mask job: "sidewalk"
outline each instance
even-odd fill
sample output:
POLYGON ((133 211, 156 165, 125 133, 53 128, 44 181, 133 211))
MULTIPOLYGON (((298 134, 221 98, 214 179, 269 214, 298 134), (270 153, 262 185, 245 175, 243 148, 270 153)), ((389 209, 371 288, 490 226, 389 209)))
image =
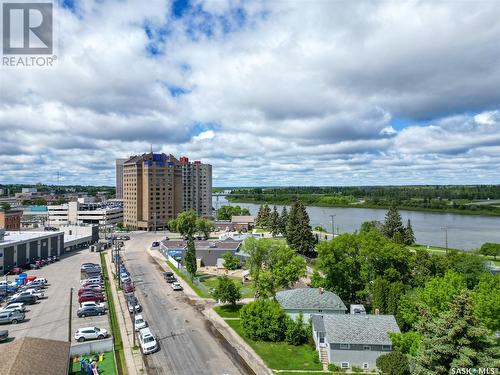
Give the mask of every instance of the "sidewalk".
MULTIPOLYGON (((269 375, 274 373, 265 365, 263 361, 247 343, 236 333, 228 325, 211 307, 216 305, 215 301, 199 297, 189 285, 179 277, 179 283, 183 286, 186 296, 192 301, 196 301, 198 306, 203 306, 202 313, 206 318, 212 322, 214 326, 227 341, 238 353, 252 370, 258 375, 269 375)), ((160 266, 165 271, 171 271, 167 264, 164 256, 156 250, 152 250, 148 247, 147 251, 160 266)))
POLYGON ((133 350, 133 327, 123 294, 118 290, 116 281, 113 277, 113 271, 111 260, 111 252, 106 260, 111 290, 115 303, 116 315, 122 339, 126 364, 127 366, 127 371, 129 375, 135 375, 144 374, 145 368, 140 350, 133 350))

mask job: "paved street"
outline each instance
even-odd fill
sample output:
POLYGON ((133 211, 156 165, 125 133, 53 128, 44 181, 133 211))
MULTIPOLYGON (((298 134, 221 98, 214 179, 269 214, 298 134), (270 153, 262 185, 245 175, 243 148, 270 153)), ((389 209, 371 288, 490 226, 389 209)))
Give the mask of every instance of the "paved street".
POLYGON ((148 254, 146 249, 153 241, 161 238, 162 234, 144 233, 131 235, 131 240, 126 242, 123 254, 127 267, 136 284, 137 290, 136 294, 143 307, 143 314, 160 343, 160 351, 146 357, 146 362, 148 369, 148 374, 208 374, 212 375, 221 374, 242 374, 231 358, 217 340, 208 330, 206 318, 193 307, 189 303, 183 292, 174 292, 164 280, 161 274, 161 270, 157 264, 148 254))
MULTIPOLYGON (((45 298, 40 300, 36 305, 27 305, 26 320, 16 325, 4 325, 1 329, 8 329, 11 337, 31 336, 66 341, 68 337, 69 321, 69 306, 70 290, 73 286, 72 311, 72 336, 79 327, 95 326, 109 330, 108 315, 83 318, 78 318, 76 312, 79 307, 78 300, 78 290, 80 286, 80 265, 84 262, 91 262, 100 263, 98 253, 92 253, 87 249, 69 253, 59 261, 48 265, 38 270, 27 270, 27 274, 47 278, 50 285, 44 290, 45 298)), ((8 280, 13 280, 15 276, 10 276, 8 280)), ((75 342, 73 336, 71 342, 75 342)))

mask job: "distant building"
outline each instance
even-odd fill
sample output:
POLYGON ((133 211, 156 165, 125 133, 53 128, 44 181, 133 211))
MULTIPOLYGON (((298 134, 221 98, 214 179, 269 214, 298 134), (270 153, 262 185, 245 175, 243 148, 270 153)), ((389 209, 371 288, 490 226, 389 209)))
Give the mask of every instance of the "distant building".
POLYGON ((345 314, 347 309, 342 300, 336 294, 329 291, 326 291, 322 288, 298 288, 277 292, 275 297, 276 299, 283 309, 290 317, 295 318, 302 312, 305 322, 307 322, 312 314, 322 314, 326 315, 331 314, 345 314))
POLYGON ((230 231, 247 232, 252 229, 255 225, 255 220, 254 216, 247 215, 249 216, 232 216, 231 221, 216 221, 214 224, 217 229, 221 231, 230 231))
POLYGON ((212 198, 211 192, 212 184, 212 166, 197 161, 191 164, 185 156, 179 161, 173 155, 149 153, 132 157, 123 163, 123 191, 124 213, 124 224, 129 227, 148 230, 162 229, 166 227, 167 222, 175 217, 184 210, 194 210, 198 216, 211 216, 212 208, 211 204, 212 198))
POLYGON ((60 205, 47 206, 48 214, 47 226, 54 227, 58 227, 62 225, 75 224, 97 224, 103 226, 115 225, 123 221, 123 205, 121 201, 114 201, 98 203, 85 203, 87 198, 78 198, 78 201, 71 202, 60 205))
POLYGON ((22 189, 21 193, 24 194, 30 194, 37 193, 37 188, 22 188, 22 189))
POLYGON ((393 315, 364 315, 344 314, 320 315, 312 315, 313 331, 313 336, 317 350, 319 350, 321 361, 335 364, 343 369, 350 369, 354 366, 367 370, 374 370, 376 366, 376 360, 379 356, 392 351, 392 343, 388 333, 401 333, 393 315))
POLYGON ((123 164, 129 159, 116 159, 116 199, 123 199, 123 164))
POLYGON ((23 214, 23 210, 9 210, 5 211, 0 209, 0 227, 8 231, 13 231, 20 230, 21 224, 21 218, 23 214))
MULTIPOLYGON (((218 259, 221 259, 225 253, 230 252, 234 255, 238 256, 241 243, 240 241, 234 241, 229 239, 222 241, 195 241, 195 246, 196 256, 199 266, 212 267, 217 266, 218 259)), ((162 250, 165 255, 169 255, 183 263, 186 247, 187 249, 187 242, 183 240, 171 240, 162 242, 162 250)))

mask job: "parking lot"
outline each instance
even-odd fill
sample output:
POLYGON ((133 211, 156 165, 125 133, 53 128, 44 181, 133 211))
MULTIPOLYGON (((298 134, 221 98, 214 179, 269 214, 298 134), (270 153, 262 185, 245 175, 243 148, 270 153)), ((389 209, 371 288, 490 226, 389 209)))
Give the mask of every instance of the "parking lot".
MULTIPOLYGON (((99 253, 90 252, 87 248, 64 255, 60 261, 47 265, 37 270, 24 271, 28 274, 48 279, 49 284, 47 288, 43 290, 45 297, 33 305, 26 305, 26 321, 16 324, 6 324, 0 326, 0 330, 4 329, 8 330, 11 339, 26 336, 68 341, 69 319, 69 310, 71 289, 73 287, 71 321, 71 341, 75 342, 73 335, 78 328, 93 326, 106 329, 110 333, 108 315, 80 318, 76 317, 79 306, 78 299, 78 290, 80 286, 80 264, 87 262, 100 263, 99 253)), ((9 275, 8 280, 13 281, 15 277, 9 275)))

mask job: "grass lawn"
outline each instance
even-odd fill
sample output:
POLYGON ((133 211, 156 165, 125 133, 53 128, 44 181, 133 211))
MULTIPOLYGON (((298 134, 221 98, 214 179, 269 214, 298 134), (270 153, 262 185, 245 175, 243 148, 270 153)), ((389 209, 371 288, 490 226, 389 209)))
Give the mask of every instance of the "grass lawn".
POLYGON ((299 346, 290 345, 283 342, 275 343, 270 342, 254 341, 246 337, 240 324, 240 320, 226 320, 226 323, 246 341, 264 361, 269 368, 280 370, 321 370, 322 366, 319 362, 318 353, 306 344, 299 346))
POLYGON ((239 318, 240 311, 241 309, 244 305, 242 304, 238 304, 234 307, 230 305, 228 305, 218 306, 214 307, 214 311, 216 311, 221 317, 226 318, 239 318))
MULTIPOLYGON (((426 250, 431 253, 437 255, 445 255, 447 251, 447 249, 442 247, 428 246, 415 244, 417 245, 412 245, 407 247, 411 250, 415 250, 420 249, 426 250)), ((487 256, 475 253, 476 252, 469 251, 471 252, 466 252, 464 253, 475 254, 483 258, 486 260, 493 262, 495 265, 500 266, 500 260, 495 260, 493 256, 487 256)), ((454 250, 460 252, 464 252, 464 251, 456 249, 448 248, 448 251, 452 251, 454 250)))
MULTIPOLYGON (((107 375, 116 375, 115 359, 113 352, 104 352, 104 360, 101 362, 97 362, 97 366, 100 374, 107 375)), ((80 362, 73 363, 73 356, 71 359, 70 375, 77 374, 82 374, 80 371, 80 362)), ((96 355, 98 356, 98 354, 90 354, 92 355, 84 355, 83 358, 92 359, 96 355)))
MULTIPOLYGON (((195 292, 199 297, 206 298, 211 298, 211 295, 203 290, 191 281, 191 279, 178 270, 172 263, 167 260, 166 262, 167 264, 177 276, 183 279, 195 292)), ((198 277, 202 276, 202 274, 197 274, 198 277)))
MULTIPOLYGON (((241 278, 235 277, 228 277, 233 280, 237 286, 239 286, 243 298, 252 298, 255 294, 255 290, 252 284, 249 282, 242 284, 241 278)), ((201 274, 198 276, 200 280, 209 290, 217 288, 218 283, 217 278, 219 277, 214 275, 201 274)))

